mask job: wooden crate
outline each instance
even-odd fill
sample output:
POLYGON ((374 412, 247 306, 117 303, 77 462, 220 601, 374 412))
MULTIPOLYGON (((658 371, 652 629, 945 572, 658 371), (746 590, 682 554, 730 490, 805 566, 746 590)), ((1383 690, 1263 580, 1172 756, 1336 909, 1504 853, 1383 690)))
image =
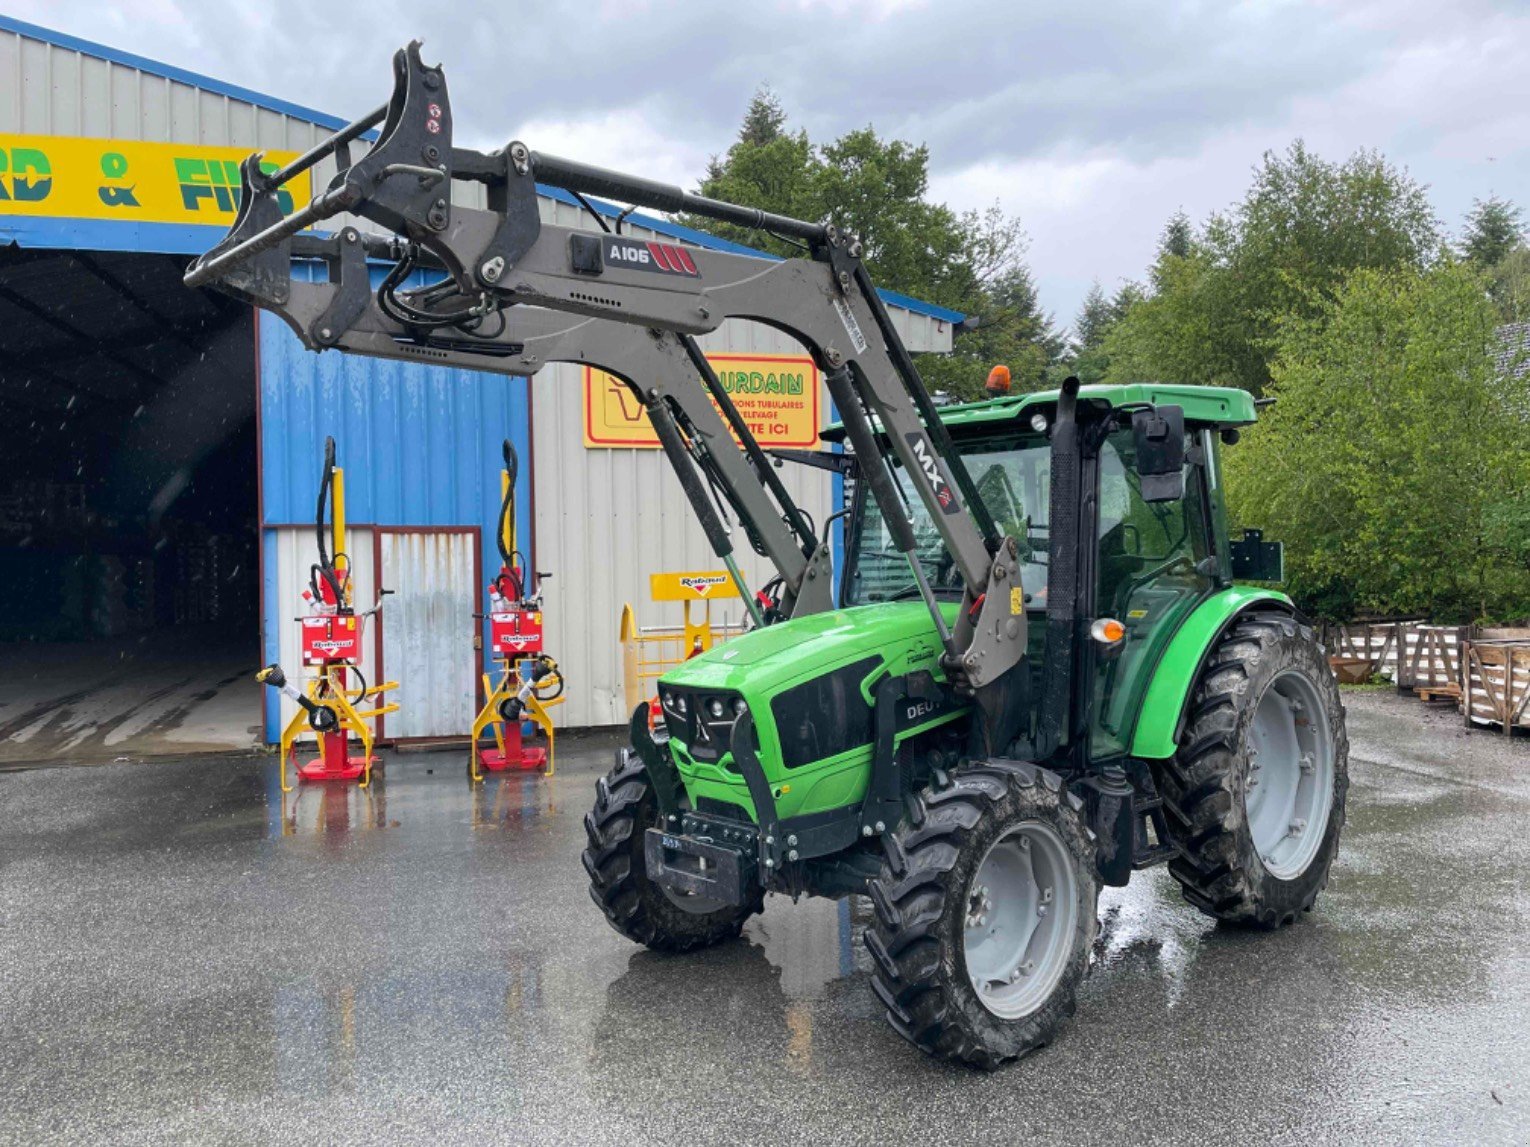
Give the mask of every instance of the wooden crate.
POLYGON ((1470 636, 1470 628, 1422 625, 1414 626, 1416 637, 1408 645, 1406 656, 1399 664, 1396 680, 1400 688, 1410 688, 1427 699, 1460 696, 1462 684, 1463 649, 1470 636))
POLYGON ((1466 668, 1462 706, 1465 724, 1495 724, 1511 736, 1516 729, 1530 729, 1530 640, 1480 639, 1467 643, 1465 653, 1466 668))
POLYGON ((1392 679, 1401 691, 1424 690, 1454 696, 1461 688, 1461 644, 1473 634, 1469 626, 1433 626, 1417 620, 1380 621, 1325 626, 1323 640, 1330 658, 1369 662, 1371 673, 1392 679))

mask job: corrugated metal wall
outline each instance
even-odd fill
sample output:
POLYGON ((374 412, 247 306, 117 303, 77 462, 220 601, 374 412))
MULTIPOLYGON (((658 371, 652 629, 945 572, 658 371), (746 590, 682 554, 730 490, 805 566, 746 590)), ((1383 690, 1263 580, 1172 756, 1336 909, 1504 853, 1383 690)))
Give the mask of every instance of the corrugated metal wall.
POLYGON ((0 30, 0 132, 42 134, 277 149, 304 150, 329 130, 307 120, 295 118, 220 94, 6 30, 0 30))
POLYGON ((379 530, 380 582, 395 593, 385 599, 381 628, 382 673, 401 684, 387 699, 400 703, 400 711, 382 718, 382 731, 387 738, 429 738, 467 736, 477 711, 477 654, 469 642, 475 627, 479 567, 473 532, 396 532, 379 530))
MULTIPOLYGON (((720 568, 661 450, 586 449, 583 444, 582 373, 574 366, 551 366, 533 379, 538 567, 555 573, 546 586, 547 647, 564 669, 569 698, 558 714, 560 723, 575 727, 626 723, 617 629, 623 602, 633 603, 641 626, 679 623, 681 604, 657 605, 648 600, 648 575, 660 571, 720 568)), ((801 353, 801 346, 779 332, 755 323, 732 322, 702 341, 704 350, 749 353, 801 353)), ((788 463, 780 472, 793 497, 821 525, 832 508, 832 481, 826 472, 788 463)), ((749 583, 757 588, 774 573, 741 539, 736 551, 749 583)), ((713 621, 744 619, 742 602, 713 604, 713 621)), ((821 395, 821 410, 829 410, 827 395, 821 395)))

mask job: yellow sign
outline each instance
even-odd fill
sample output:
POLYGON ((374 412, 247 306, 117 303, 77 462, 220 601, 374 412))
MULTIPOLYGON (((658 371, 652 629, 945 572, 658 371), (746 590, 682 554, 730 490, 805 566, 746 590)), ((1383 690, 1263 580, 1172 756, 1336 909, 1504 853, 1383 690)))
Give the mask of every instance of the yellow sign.
POLYGON ((650 574, 650 597, 656 602, 706 600, 733 596, 737 596, 737 586, 726 570, 658 573, 650 574))
MULTIPOLYGON (((762 445, 769 447, 812 447, 818 445, 820 388, 817 368, 808 356, 721 354, 706 355, 738 411, 762 445)), ((584 439, 586 447, 658 448, 659 443, 640 400, 620 380, 595 367, 584 368, 584 439)))
MULTIPOLYGON (((234 219, 240 195, 239 166, 251 149, 129 141, 0 134, 0 214, 105 220, 138 223, 203 224, 226 228, 234 219)), ((286 214, 307 204, 310 180, 302 176, 278 192, 280 204, 286 214)), ((296 152, 267 152, 262 167, 271 172, 297 156, 296 152)))

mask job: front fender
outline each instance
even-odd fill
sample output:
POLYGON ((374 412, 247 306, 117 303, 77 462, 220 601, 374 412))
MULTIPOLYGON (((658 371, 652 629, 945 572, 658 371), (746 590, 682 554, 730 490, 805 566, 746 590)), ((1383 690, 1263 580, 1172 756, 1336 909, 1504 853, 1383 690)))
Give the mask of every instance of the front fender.
POLYGON ((1131 744, 1131 756, 1141 759, 1168 759, 1176 753, 1179 728, 1194 684, 1209 652, 1240 614, 1261 603, 1294 613, 1292 601, 1280 592, 1254 587, 1232 585, 1200 604, 1179 627, 1156 667, 1144 699, 1131 744))

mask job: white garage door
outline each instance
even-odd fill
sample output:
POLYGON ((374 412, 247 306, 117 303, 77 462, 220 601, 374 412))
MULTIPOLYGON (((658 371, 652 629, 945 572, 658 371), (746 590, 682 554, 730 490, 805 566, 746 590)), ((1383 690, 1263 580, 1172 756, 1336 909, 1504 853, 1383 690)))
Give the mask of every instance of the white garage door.
POLYGON ((378 584, 396 592, 385 598, 382 620, 382 675, 401 686, 387 696, 401 705, 400 711, 383 718, 383 733, 388 739, 468 736, 476 710, 478 656, 473 643, 478 607, 478 534, 477 530, 419 531, 378 529, 378 584))

